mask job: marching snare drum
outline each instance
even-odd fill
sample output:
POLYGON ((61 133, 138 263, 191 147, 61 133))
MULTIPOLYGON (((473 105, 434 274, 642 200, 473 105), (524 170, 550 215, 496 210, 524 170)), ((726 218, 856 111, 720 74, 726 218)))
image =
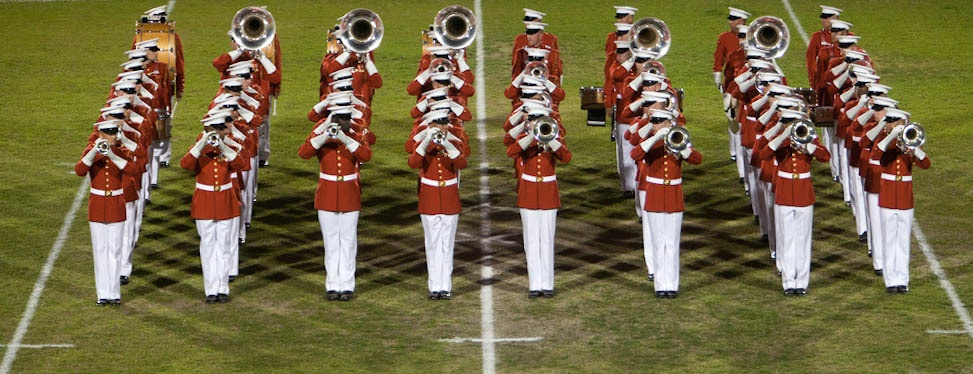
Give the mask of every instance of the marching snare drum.
POLYGON ((809 109, 809 113, 811 121, 818 127, 832 127, 835 125, 834 112, 834 106, 811 106, 809 109))
POLYGON ((585 110, 600 109, 604 109, 605 95, 603 87, 588 86, 580 87, 581 109, 585 110))

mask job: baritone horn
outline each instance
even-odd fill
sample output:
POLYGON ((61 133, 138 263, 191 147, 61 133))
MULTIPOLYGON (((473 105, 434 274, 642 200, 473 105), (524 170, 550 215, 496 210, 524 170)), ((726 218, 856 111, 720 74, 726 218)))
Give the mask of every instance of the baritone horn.
POLYGON ((457 5, 453 5, 444 8, 437 13, 434 19, 433 26, 433 32, 436 39, 444 46, 455 49, 467 48, 474 41, 477 31, 476 17, 472 11, 465 7, 457 5))
POLYGON ((672 153, 677 153, 691 147, 690 134, 686 128, 681 126, 672 126, 664 139, 665 147, 672 153))
POLYGON ((383 24, 378 14, 373 11, 363 8, 359 8, 348 12, 340 19, 338 27, 338 36, 345 47, 355 53, 367 53, 376 49, 380 44, 382 40, 384 32, 383 24))
POLYGON ((666 54, 671 44, 671 34, 669 29, 665 22, 657 18, 651 17, 648 17, 637 20, 632 26, 629 34, 632 35, 631 48, 634 51, 639 50, 651 52, 656 56, 654 59, 660 59, 666 54))
POLYGON ((799 119, 794 123, 790 137, 791 141, 799 145, 805 145, 810 143, 817 137, 813 122, 807 119, 799 119))
POLYGON ((248 50, 260 50, 272 43, 276 33, 275 22, 271 13, 262 7, 254 7, 250 6, 239 10, 232 19, 230 35, 241 48, 248 50))
POLYGON ((543 116, 534 120, 531 129, 531 133, 538 142, 546 144, 552 140, 556 139, 559 133, 559 127, 555 120, 549 116, 543 116))
POLYGON ((789 31, 785 23, 779 18, 771 16, 764 16, 754 20, 750 25, 746 37, 747 46, 767 52, 767 58, 772 59, 776 59, 782 57, 788 48, 789 42, 789 31))
POLYGON ((898 135, 897 142, 904 150, 909 150, 913 151, 918 148, 924 145, 926 137, 924 129, 920 123, 912 122, 905 126, 902 132, 898 135))

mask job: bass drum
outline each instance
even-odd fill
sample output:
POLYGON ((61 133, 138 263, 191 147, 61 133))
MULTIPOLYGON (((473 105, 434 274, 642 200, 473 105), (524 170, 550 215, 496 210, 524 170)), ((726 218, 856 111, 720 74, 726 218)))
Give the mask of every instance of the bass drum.
POLYGON ((604 109, 605 99, 604 87, 586 86, 580 88, 581 106, 581 110, 587 110, 604 109))
POLYGON ((176 74, 175 69, 177 57, 176 52, 174 21, 165 23, 148 23, 138 22, 136 30, 135 43, 153 39, 157 39, 158 48, 160 49, 158 56, 158 61, 167 64, 170 70, 169 74, 173 88, 175 85, 175 80, 176 74))

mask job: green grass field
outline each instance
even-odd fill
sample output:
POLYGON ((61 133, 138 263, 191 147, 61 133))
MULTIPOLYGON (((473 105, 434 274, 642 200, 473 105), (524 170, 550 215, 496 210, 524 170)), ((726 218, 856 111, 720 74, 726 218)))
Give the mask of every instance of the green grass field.
MULTIPOLYGON (((177 167, 164 169, 145 218, 132 283, 123 287, 121 308, 97 308, 85 206, 78 212, 22 344, 71 344, 69 348, 19 348, 12 372, 481 372, 481 344, 440 342, 443 338, 481 338, 481 286, 492 284, 496 338, 541 337, 542 341, 496 344, 496 372, 973 372, 973 334, 933 334, 928 330, 967 330, 917 243, 913 242, 911 293, 903 296, 887 295, 854 231, 853 217, 823 165, 815 169, 816 205, 810 294, 803 298, 785 298, 727 153, 725 122, 710 73, 716 36, 726 28, 726 5, 781 18, 791 27, 790 51, 779 62, 794 86, 805 86, 804 43, 781 1, 716 1, 640 2, 638 15, 664 19, 673 32, 671 52, 662 59, 675 85, 686 89, 685 115, 704 164, 686 169, 681 291, 677 300, 656 300, 645 274, 640 230, 630 201, 621 198, 607 129, 586 127, 577 95, 579 86, 602 84, 603 40, 612 27, 613 1, 561 1, 528 5, 547 13, 548 31, 558 34, 565 67, 562 112, 574 161, 558 170, 563 206, 558 215, 556 263, 557 298, 528 301, 526 270, 510 160, 503 153, 501 125, 510 108, 501 92, 508 83, 511 40, 522 31, 522 1, 484 1, 481 14, 486 80, 477 82, 477 95, 486 96, 487 160, 481 160, 477 143, 462 187, 464 208, 457 240, 452 302, 426 302, 426 273, 421 224, 415 209, 415 172, 408 168, 402 146, 410 129, 408 82, 413 78, 420 53, 419 32, 447 2, 398 0, 358 2, 295 0, 267 2, 276 20, 283 53, 283 90, 273 122, 271 167, 262 169, 253 227, 241 252, 241 276, 231 285, 232 303, 204 305, 197 235, 189 213, 193 176, 177 167), (362 6, 380 13, 387 29, 375 57, 385 83, 373 102, 374 158, 364 168, 356 301, 344 303, 325 302, 323 251, 313 203, 317 166, 296 156, 311 126, 304 116, 317 100, 318 71, 327 29, 346 11, 362 6), (477 180, 484 173, 489 176, 489 200, 481 201, 477 180), (481 237, 483 209, 489 218, 489 237, 481 237), (494 277, 481 280, 484 262, 492 266, 494 277)), ((0 2, 0 123, 6 131, 0 142, 0 344, 7 344, 15 332, 37 278, 82 181, 72 170, 132 38, 136 17, 162 2, 85 2, 0 2)), ((926 127, 932 168, 916 172, 916 221, 961 300, 973 302, 973 233, 973 177, 969 147, 973 127, 968 108, 973 97, 973 12, 966 1, 868 1, 839 3, 895 99, 926 127)), ((239 1, 179 1, 172 16, 185 46, 187 89, 175 117, 174 161, 185 153, 217 88, 218 75, 209 62, 230 47, 225 32, 236 9, 253 4, 239 1)), ((791 2, 808 34, 819 28, 817 1, 791 2)), ((475 45, 467 52, 475 70, 475 45)))

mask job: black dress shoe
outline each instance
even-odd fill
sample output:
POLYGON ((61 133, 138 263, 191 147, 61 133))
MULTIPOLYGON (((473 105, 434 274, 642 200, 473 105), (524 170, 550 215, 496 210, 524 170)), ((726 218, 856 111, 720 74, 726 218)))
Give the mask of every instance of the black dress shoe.
POLYGON ((245 244, 246 241, 245 238, 239 238, 238 241, 240 245, 245 244))
POLYGON ((150 185, 151 189, 158 189, 159 187, 159 185, 157 184, 152 184, 150 185))
POLYGON ((228 283, 233 283, 235 280, 237 276, 233 275, 229 275, 231 276, 228 276, 228 283))
POLYGON ((554 291, 552 290, 542 290, 542 294, 544 298, 553 298, 554 296, 554 291))
POLYGON ((735 155, 731 155, 730 157, 731 161, 734 161, 735 162, 737 158, 735 155))
POLYGON ((755 225, 759 225, 760 221, 759 216, 755 215, 754 216, 754 223, 755 225))
POLYGON ((891 287, 886 287, 886 289, 887 293, 892 294, 898 293, 898 288, 895 286, 889 286, 891 287))
POLYGON ((833 182, 840 182, 840 180, 838 176, 833 176, 832 178, 833 182))
POLYGON ((168 168, 170 165, 171 164, 167 161, 161 161, 160 163, 160 167, 164 168, 168 168))
POLYGON ((217 295, 207 295, 204 301, 208 304, 213 304, 217 302, 218 300, 217 295))
POLYGON ((245 223, 245 228, 249 229, 251 227, 251 223, 245 223))
POLYGON ((875 269, 874 271, 876 276, 883 276, 883 270, 881 269, 875 269))
POLYGON ((339 293, 336 291, 332 290, 328 290, 326 293, 326 300, 329 301, 335 301, 339 299, 339 293))
POLYGON ((220 303, 227 303, 229 300, 228 294, 222 294, 222 293, 217 295, 217 301, 220 303))
POLYGON ((354 297, 354 292, 352 291, 342 291, 339 297, 340 302, 341 301, 349 301, 353 299, 354 297))
POLYGON ((674 299, 677 298, 678 295, 678 291, 667 291, 666 293, 666 297, 670 299, 674 299))
POLYGON ((430 293, 429 291, 428 299, 431 300, 439 300, 441 299, 441 295, 440 292, 436 291, 431 291, 430 293))
POLYGON ((777 255, 776 252, 777 251, 774 251, 770 252, 770 259, 772 260, 776 260, 777 255))
POLYGON ((897 286, 897 291, 900 293, 908 293, 909 291, 909 287, 904 285, 899 285, 901 286, 897 286))
POLYGON ((872 249, 868 249, 867 254, 869 258, 872 258, 873 254, 873 253, 872 249))
POLYGON ((797 296, 806 296, 807 294, 807 290, 804 288, 798 288, 794 290, 794 295, 797 296))
POLYGON ((766 234, 765 234, 761 236, 760 240, 764 243, 769 243, 769 236, 766 234))
POLYGON ((649 274, 648 276, 648 280, 651 282, 654 282, 654 274, 649 274))
POLYGON ((147 205, 151 205, 152 203, 151 199, 144 199, 144 204, 147 205))
POLYGON ((784 294, 786 296, 794 296, 795 294, 795 289, 791 289, 793 288, 789 289, 785 289, 784 294))
POLYGON ((451 300, 451 292, 449 291, 440 291, 440 300, 451 300))
POLYGON ((109 301, 109 305, 112 306, 120 306, 121 302, 120 299, 112 299, 110 300, 109 301))
POLYGON ((635 193, 632 191, 624 191, 623 194, 623 198, 629 199, 635 197, 635 193))
POLYGON ((258 165, 259 165, 260 168, 268 167, 269 165, 269 161, 265 160, 261 160, 258 165))
MULTIPOLYGON (((744 178, 740 177, 742 178, 739 178, 739 182, 740 184, 744 184, 745 182, 744 183, 744 178)), ((734 160, 735 162, 735 158, 734 156, 734 160)))
POLYGON ((664 298, 668 295, 666 295, 666 291, 655 291, 655 297, 660 298, 664 298))
POLYGON ((868 241, 867 235, 867 231, 858 236, 858 241, 861 243, 867 243, 868 241))
POLYGON ((120 283, 121 285, 125 285, 129 284, 130 280, 131 279, 127 276, 120 276, 120 283))
POLYGON ((99 299, 96 303, 97 306, 99 306, 103 307, 108 305, 109 304, 109 300, 107 299, 99 299))
POLYGON ((537 298, 542 296, 542 291, 532 290, 528 292, 528 298, 531 299, 537 298))

